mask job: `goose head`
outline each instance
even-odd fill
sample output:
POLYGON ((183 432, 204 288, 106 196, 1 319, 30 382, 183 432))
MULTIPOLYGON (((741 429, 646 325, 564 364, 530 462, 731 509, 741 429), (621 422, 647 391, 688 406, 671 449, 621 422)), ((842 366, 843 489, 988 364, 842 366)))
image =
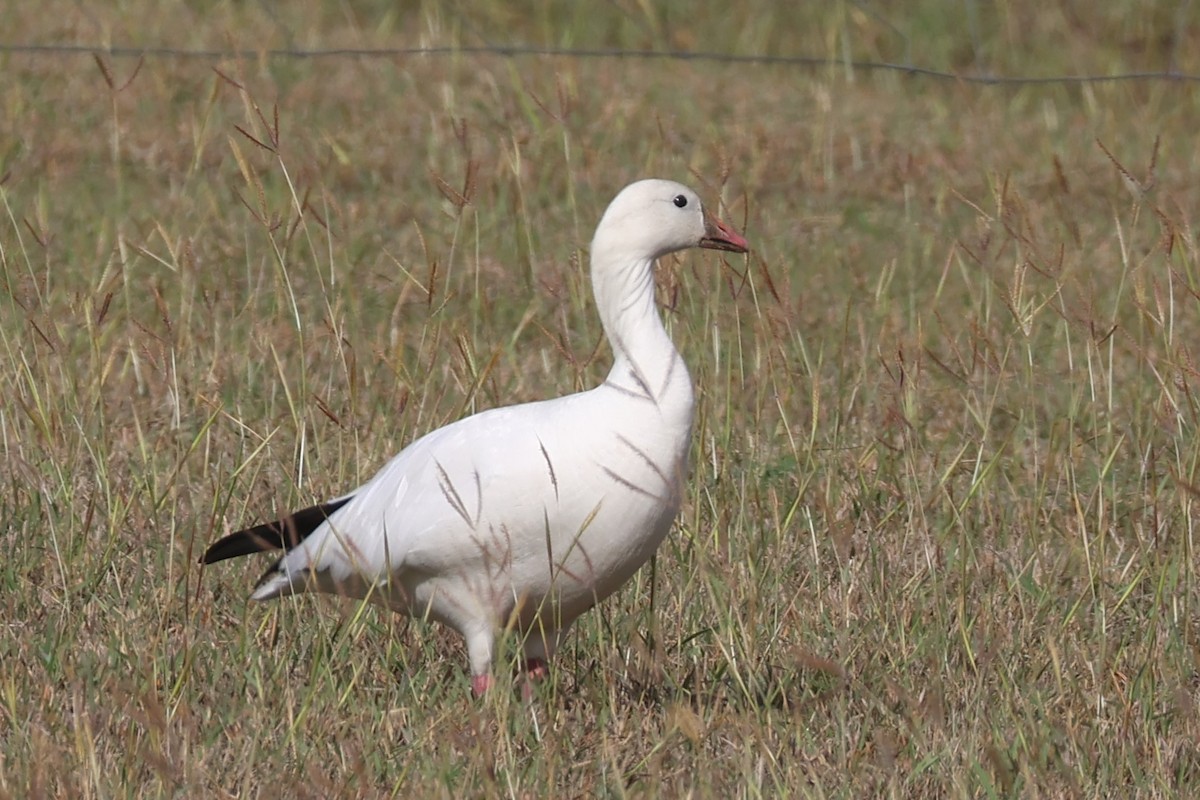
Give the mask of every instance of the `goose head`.
POLYGON ((653 260, 676 251, 696 247, 739 253, 748 252, 749 245, 743 237, 715 217, 705 211, 698 195, 689 188, 676 182, 658 179, 648 179, 632 183, 620 192, 609 205, 598 226, 593 243, 593 257, 627 259, 633 261, 653 260))

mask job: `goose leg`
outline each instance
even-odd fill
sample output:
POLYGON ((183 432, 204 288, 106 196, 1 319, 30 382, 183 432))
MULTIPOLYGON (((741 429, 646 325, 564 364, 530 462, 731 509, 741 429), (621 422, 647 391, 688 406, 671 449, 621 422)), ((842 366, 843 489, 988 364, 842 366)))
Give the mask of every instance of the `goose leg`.
POLYGON ((523 677, 521 681, 521 689, 522 699, 527 702, 532 700, 535 683, 545 679, 550 672, 547 663, 541 658, 534 657, 525 659, 523 665, 523 677))

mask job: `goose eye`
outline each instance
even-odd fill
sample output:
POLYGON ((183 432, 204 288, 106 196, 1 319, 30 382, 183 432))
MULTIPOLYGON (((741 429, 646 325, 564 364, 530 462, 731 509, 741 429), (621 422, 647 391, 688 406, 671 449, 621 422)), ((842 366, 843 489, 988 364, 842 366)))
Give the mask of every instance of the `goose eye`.
POLYGON ((688 199, 683 195, 676 195, 673 200, 674 205, 679 208, 685 208, 688 204, 688 199))

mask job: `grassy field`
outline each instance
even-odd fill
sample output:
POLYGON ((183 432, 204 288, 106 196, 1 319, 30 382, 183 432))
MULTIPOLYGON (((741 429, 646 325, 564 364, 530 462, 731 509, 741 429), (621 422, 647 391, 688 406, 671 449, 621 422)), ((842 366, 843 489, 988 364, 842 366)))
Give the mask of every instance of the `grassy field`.
POLYGON ((813 55, 841 60, 830 67, 571 57, 193 58, 0 53, 0 797, 876 797, 1167 798, 1200 794, 1200 594, 1194 536, 1200 492, 1199 92, 1193 82, 977 86, 850 67, 845 59, 911 61, 946 70, 1041 76, 1200 67, 1200 26, 1186 4, 909 3, 772 5, 621 3, 325 4, 302 11, 266 3, 159 4, 128 0, 111 9, 79 3, 11 4, 4 41, 201 48, 390 47, 500 43, 813 55), (652 566, 580 624, 531 703, 505 683, 481 702, 471 698, 462 644, 447 632, 329 597, 250 605, 244 600, 265 558, 200 570, 195 557, 220 534, 353 487, 414 437, 472 410, 561 394, 600 381, 609 363, 586 277, 587 244, 604 205, 627 181, 651 175, 688 181, 755 245, 749 259, 694 252, 660 265, 661 305, 699 390, 692 473, 681 519, 652 566))

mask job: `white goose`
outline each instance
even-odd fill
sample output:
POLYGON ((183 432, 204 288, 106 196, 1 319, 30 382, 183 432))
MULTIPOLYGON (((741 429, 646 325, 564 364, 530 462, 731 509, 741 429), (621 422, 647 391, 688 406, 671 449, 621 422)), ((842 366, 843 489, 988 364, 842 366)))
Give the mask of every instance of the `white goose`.
POLYGON ((663 327, 654 301, 653 265, 658 257, 692 247, 747 253, 748 242, 713 216, 706 215, 697 194, 679 183, 647 179, 627 186, 610 204, 598 226, 591 247, 593 287, 603 327, 615 355, 607 380, 592 390, 550 400, 488 410, 433 431, 402 450, 370 480, 350 494, 220 539, 203 554, 205 564, 255 552, 284 548, 286 552, 259 581, 251 597, 258 601, 312 590, 366 598, 415 617, 430 617, 458 631, 465 638, 475 694, 488 689, 497 635, 510 627, 520 633, 527 673, 540 677, 573 621, 624 584, 650 558, 666 534, 680 506, 693 414, 693 391, 687 369, 663 327))

